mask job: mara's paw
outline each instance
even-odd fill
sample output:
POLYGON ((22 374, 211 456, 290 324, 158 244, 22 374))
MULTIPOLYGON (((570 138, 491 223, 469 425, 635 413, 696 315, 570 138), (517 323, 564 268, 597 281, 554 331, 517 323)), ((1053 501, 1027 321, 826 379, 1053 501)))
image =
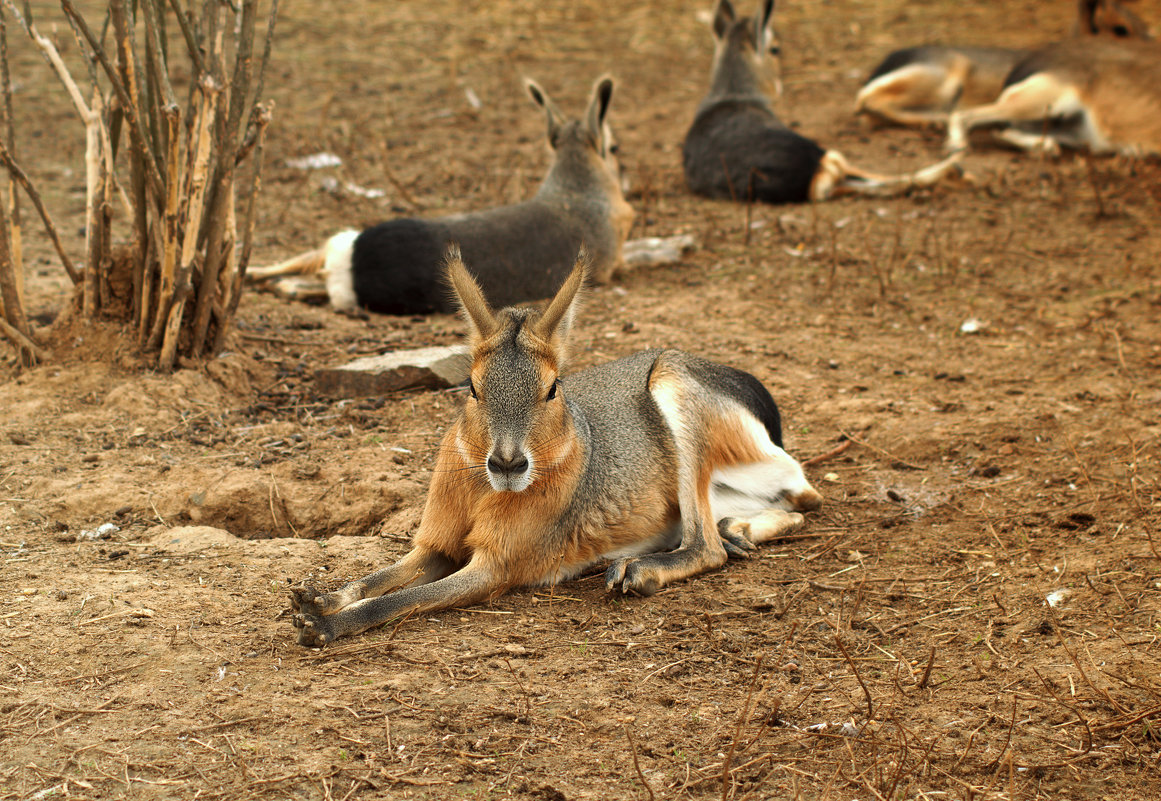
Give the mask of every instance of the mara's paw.
POLYGON ((968 147, 967 131, 958 113, 953 113, 949 118, 947 125, 946 136, 943 147, 944 154, 949 156, 963 153, 967 151, 968 147))
POLYGON ((320 647, 334 640, 335 634, 329 622, 326 618, 307 613, 305 614, 295 614, 292 619, 293 624, 298 630, 297 643, 306 647, 320 647))
POLYGON ((292 612, 322 617, 337 612, 341 608, 334 593, 320 593, 312 584, 304 583, 290 589, 289 595, 292 612))
POLYGON ((750 525, 748 521, 731 518, 724 518, 718 522, 718 532, 726 552, 729 558, 746 558, 750 552, 756 550, 757 546, 749 537, 750 525))
POLYGON ((635 594, 645 596, 651 595, 657 592, 663 584, 656 570, 650 565, 637 558, 629 557, 614 561, 606 572, 606 586, 608 591, 613 592, 619 588, 623 594, 635 594))

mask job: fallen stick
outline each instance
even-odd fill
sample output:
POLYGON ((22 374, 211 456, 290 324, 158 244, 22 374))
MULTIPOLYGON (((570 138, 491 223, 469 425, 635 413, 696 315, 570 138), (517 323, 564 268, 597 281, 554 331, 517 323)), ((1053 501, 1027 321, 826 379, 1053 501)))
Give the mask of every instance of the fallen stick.
POLYGON ((848 438, 835 448, 829 451, 811 458, 801 464, 804 467, 809 467, 829 460, 845 452, 852 444, 853 440, 848 438))

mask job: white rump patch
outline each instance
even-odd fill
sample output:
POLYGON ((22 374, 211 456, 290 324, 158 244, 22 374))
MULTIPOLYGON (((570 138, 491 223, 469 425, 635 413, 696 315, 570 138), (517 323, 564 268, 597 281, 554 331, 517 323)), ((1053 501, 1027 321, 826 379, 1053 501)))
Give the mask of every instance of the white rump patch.
POLYGON ((324 247, 325 252, 324 271, 326 278, 327 293, 334 310, 348 312, 354 311, 359 307, 353 284, 352 262, 354 242, 360 232, 353 230, 346 230, 332 236, 324 247))
POLYGON ((749 517, 769 509, 790 510, 794 508, 788 498, 812 489, 799 463, 783 449, 773 443, 761 422, 747 414, 742 418, 746 435, 765 452, 766 460, 754 463, 733 465, 716 469, 711 476, 710 495, 712 517, 716 522, 726 517, 749 517))
POLYGON ((789 497, 798 495, 811 489, 799 464, 781 448, 771 446, 778 453, 769 461, 720 468, 714 471, 711 478, 710 501, 712 516, 715 522, 727 517, 749 518, 765 510, 774 509, 793 510, 789 497))

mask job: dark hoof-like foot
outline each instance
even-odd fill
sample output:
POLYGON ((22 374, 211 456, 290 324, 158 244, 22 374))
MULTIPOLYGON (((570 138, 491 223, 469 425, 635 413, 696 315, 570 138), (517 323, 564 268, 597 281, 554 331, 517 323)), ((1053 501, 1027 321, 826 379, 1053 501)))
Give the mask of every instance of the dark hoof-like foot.
POLYGON ((332 641, 335 636, 327 619, 310 614, 295 614, 292 619, 293 624, 298 630, 297 643, 303 646, 310 647, 320 647, 332 641))
POLYGON ((606 589, 611 592, 620 587, 622 593, 627 595, 631 593, 644 596, 655 594, 661 587, 663 583, 652 568, 638 559, 633 557, 615 560, 606 572, 606 589))
POLYGON ((296 587, 291 588, 289 595, 292 612, 321 617, 337 612, 341 608, 333 593, 320 593, 312 584, 304 583, 296 587))
POLYGON ((726 552, 729 558, 747 558, 750 552, 755 551, 758 547, 748 538, 749 524, 744 521, 739 521, 734 518, 723 518, 718 524, 718 531, 726 552))

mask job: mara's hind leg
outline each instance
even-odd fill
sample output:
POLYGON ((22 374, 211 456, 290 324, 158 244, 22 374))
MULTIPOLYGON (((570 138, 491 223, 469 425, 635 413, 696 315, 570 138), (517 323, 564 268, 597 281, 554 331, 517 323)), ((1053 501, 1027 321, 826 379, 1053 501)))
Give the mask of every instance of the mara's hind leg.
MULTIPOLYGON (((741 546, 729 537, 723 537, 716 521, 722 517, 750 513, 750 528, 758 527, 758 542, 791 525, 801 525, 801 515, 791 511, 818 508, 822 497, 810 486, 797 462, 771 440, 771 431, 739 397, 710 388, 715 374, 703 365, 660 357, 650 379, 650 391, 674 439, 681 534, 681 545, 673 551, 615 560, 606 573, 606 584, 610 590, 620 586, 622 591, 649 595, 668 583, 719 567, 741 546), (778 507, 785 509, 786 520, 781 518, 778 507), (758 519, 764 509, 774 513, 758 519)), ((776 419, 776 407, 762 388, 763 398, 749 397, 750 404, 769 404, 767 418, 776 419)))
POLYGON ((801 512, 816 510, 822 503, 821 495, 809 485, 799 464, 782 449, 770 444, 765 461, 716 469, 712 477, 711 511, 728 554, 732 557, 743 556, 760 544, 780 538, 800 528, 805 520, 801 512))
POLYGON ((802 514, 778 509, 770 509, 748 517, 725 517, 718 522, 718 531, 729 556, 736 558, 745 556, 761 544, 780 539, 798 530, 803 526, 805 519, 802 514))
POLYGON ((908 127, 941 126, 947 123, 948 112, 963 91, 962 76, 942 65, 919 63, 905 66, 873 79, 863 86, 856 97, 855 114, 867 113, 886 121, 908 127))
POLYGON ((894 175, 875 173, 855 167, 838 151, 830 150, 823 155, 810 187, 810 200, 816 202, 851 194, 887 197, 902 195, 916 188, 934 185, 953 173, 961 174, 962 153, 953 153, 937 163, 913 172, 894 175))
POLYGON ((246 278, 247 283, 255 283, 267 280, 271 278, 290 275, 309 275, 319 273, 323 268, 325 257, 325 249, 321 248, 266 267, 252 267, 247 271, 246 278))
POLYGON ((282 299, 310 303, 325 303, 330 299, 325 282, 317 277, 299 276, 288 276, 269 281, 263 285, 268 290, 282 299))
POLYGON ((1068 117, 1085 112, 1085 107, 1075 87, 1059 80, 1050 73, 1035 73, 1022 81, 1006 87, 994 103, 954 112, 949 117, 945 151, 952 153, 960 152, 968 148, 968 135, 977 127, 1030 123, 1068 117))
POLYGON ((669 364, 663 355, 658 361, 650 378, 650 391, 673 437, 681 537, 679 547, 672 551, 615 559, 606 572, 606 586, 611 591, 619 586, 623 592, 650 595, 666 584, 719 567, 729 559, 710 514, 709 481, 712 470, 703 451, 702 437, 706 435, 704 401, 699 396, 705 393, 678 363, 669 364))

